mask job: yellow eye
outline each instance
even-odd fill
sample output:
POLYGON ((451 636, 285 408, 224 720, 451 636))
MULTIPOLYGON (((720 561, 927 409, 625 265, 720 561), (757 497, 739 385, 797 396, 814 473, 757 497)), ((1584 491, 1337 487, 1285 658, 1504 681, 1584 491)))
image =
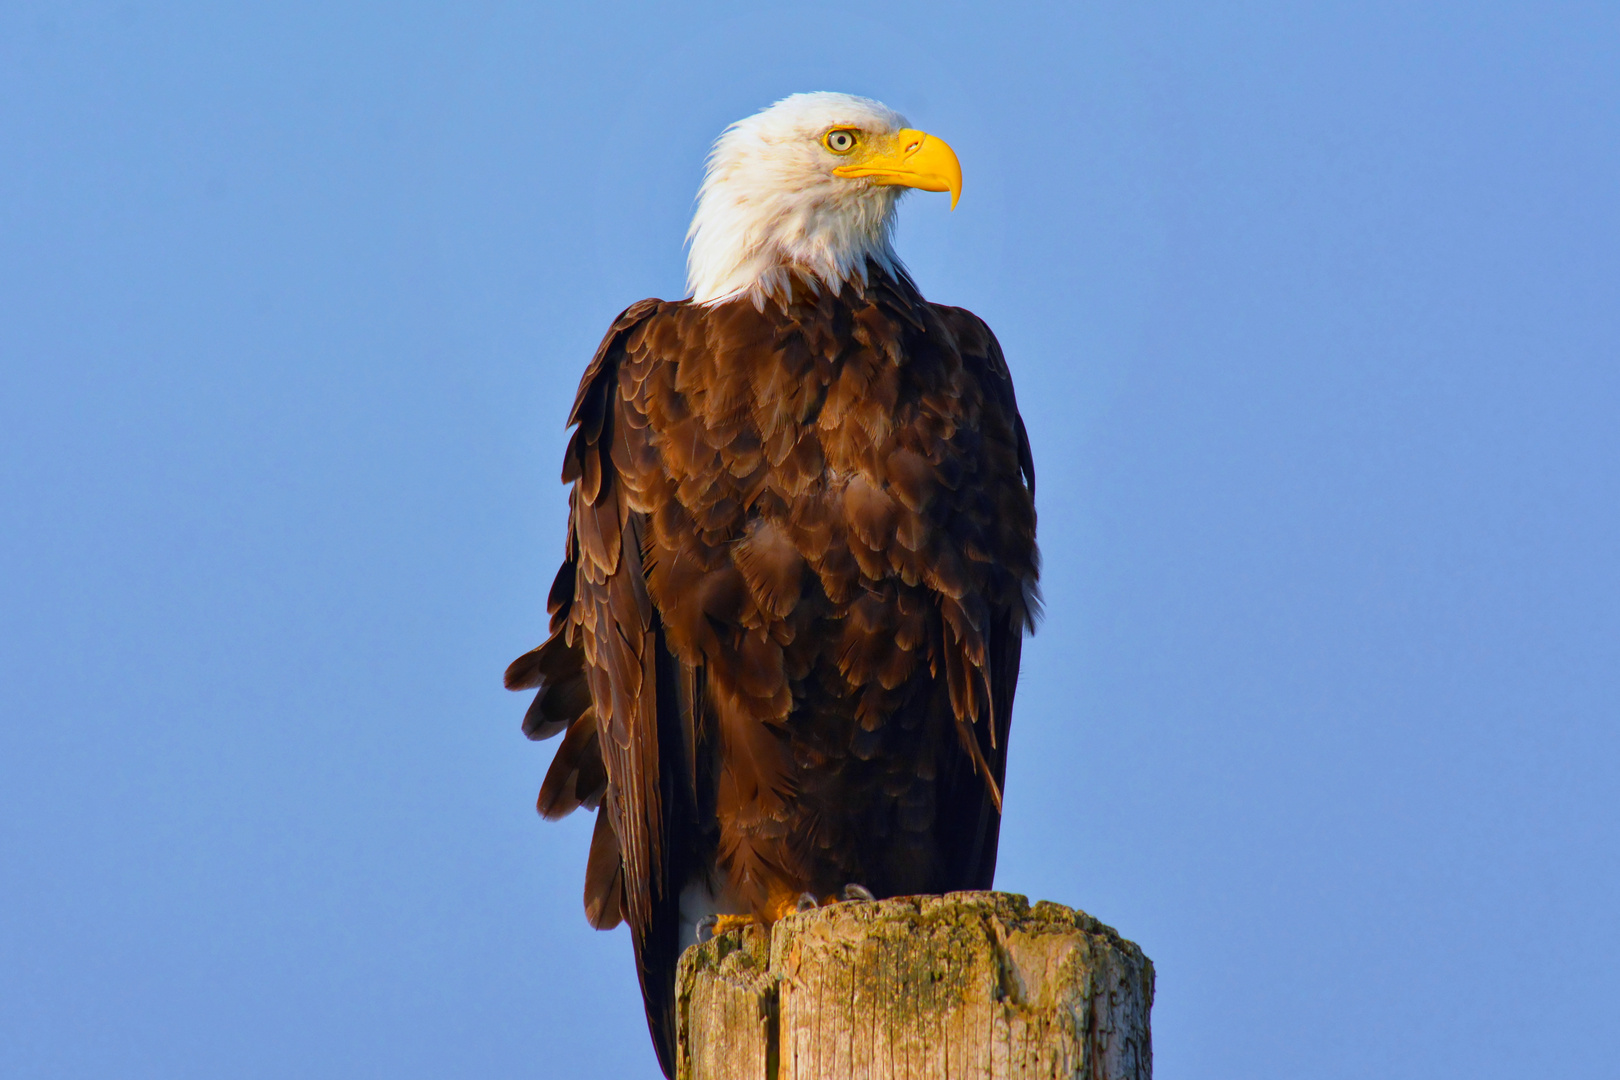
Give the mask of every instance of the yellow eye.
POLYGON ((835 129, 824 135, 823 142, 827 149, 838 154, 846 154, 855 148, 857 141, 855 132, 845 129, 835 129))

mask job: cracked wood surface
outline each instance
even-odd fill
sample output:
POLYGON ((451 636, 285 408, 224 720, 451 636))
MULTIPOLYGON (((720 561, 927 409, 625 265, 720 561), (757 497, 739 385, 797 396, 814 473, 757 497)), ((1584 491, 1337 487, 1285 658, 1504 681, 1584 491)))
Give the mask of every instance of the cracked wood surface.
POLYGON ((996 892, 968 892, 831 906, 789 916, 769 928, 756 926, 725 934, 686 951, 680 961, 677 983, 680 1080, 1015 1080, 1083 1077, 1087 1080, 1150 1080, 1153 967, 1139 948, 1093 918, 1063 906, 996 892))

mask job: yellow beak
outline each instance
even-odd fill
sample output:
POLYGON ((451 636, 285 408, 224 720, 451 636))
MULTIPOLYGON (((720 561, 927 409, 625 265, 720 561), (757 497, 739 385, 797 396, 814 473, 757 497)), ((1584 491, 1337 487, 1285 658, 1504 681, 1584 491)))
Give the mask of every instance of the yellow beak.
POLYGON ((897 185, 938 192, 950 191, 953 211, 959 199, 962 185, 960 164, 953 150, 943 140, 922 131, 903 129, 857 161, 833 169, 835 175, 850 178, 869 178, 879 185, 897 185))

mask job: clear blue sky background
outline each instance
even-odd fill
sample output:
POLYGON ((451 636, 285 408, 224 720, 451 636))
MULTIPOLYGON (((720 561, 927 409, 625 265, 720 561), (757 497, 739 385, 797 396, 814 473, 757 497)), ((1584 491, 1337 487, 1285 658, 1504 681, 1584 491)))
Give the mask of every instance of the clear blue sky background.
POLYGON ((562 425, 579 373, 612 315, 643 295, 683 295, 683 234, 708 143, 726 123, 798 89, 839 89, 880 97, 958 148, 967 182, 958 212, 925 195, 903 205, 899 244, 927 295, 983 314, 1006 346, 1037 455, 1048 618, 1025 653, 998 886, 1083 907, 1145 946, 1160 970, 1154 1024, 1160 1077, 1610 1077, 1620 1053, 1620 482, 1620 14, 1612 3, 1100 3, 987 9, 951 4, 553 10, 522 4, 263 4, 0 4, 0 1074, 9 1077, 652 1077, 626 934, 589 931, 579 904, 589 821, 543 824, 531 807, 552 746, 526 743, 500 671, 543 633, 542 599, 563 544, 562 425))

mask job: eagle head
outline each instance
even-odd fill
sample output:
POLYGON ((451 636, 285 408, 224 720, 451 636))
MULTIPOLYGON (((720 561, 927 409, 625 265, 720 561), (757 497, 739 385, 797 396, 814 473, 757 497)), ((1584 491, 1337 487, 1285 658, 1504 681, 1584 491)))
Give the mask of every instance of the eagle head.
POLYGON ((795 278, 837 293, 851 278, 864 282, 869 260, 891 273, 903 272, 892 247, 893 211, 899 196, 908 188, 951 193, 953 210, 961 191, 961 171, 956 155, 942 139, 908 127, 903 116, 875 101, 845 94, 822 92, 793 95, 725 129, 712 149, 689 233, 688 282, 694 301, 713 304, 746 296, 762 309, 767 297, 785 298, 795 278))

